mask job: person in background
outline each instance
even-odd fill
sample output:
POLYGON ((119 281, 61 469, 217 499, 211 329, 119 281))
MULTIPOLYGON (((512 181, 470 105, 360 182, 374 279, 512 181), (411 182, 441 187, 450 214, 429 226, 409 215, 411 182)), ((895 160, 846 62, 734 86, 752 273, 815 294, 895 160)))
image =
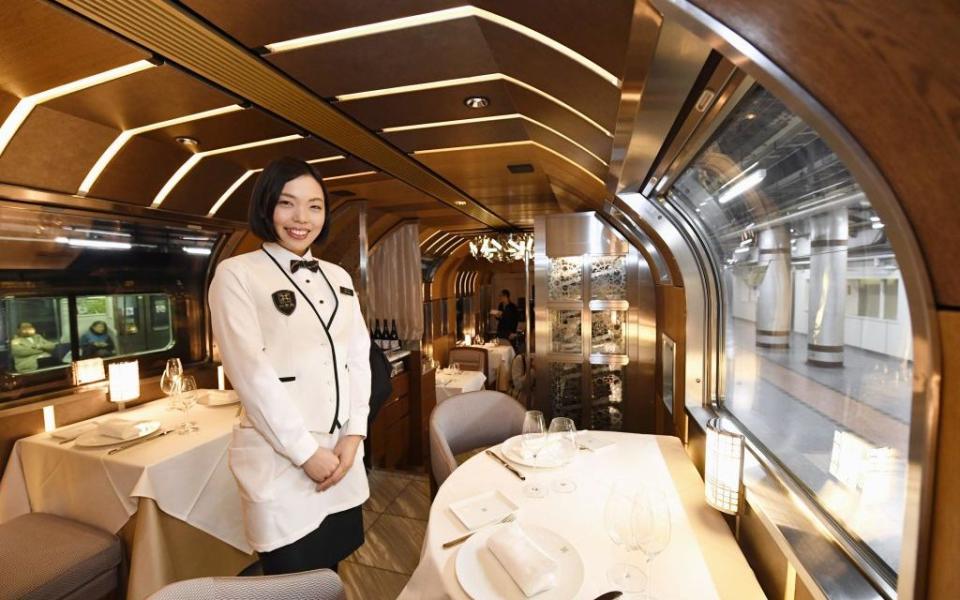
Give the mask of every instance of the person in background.
POLYGON ((107 322, 99 320, 92 323, 87 331, 80 337, 80 354, 82 359, 91 358, 103 358, 115 355, 115 344, 108 330, 107 322))
POLYGON ((11 339, 11 351, 14 358, 14 366, 16 371, 21 372, 35 371, 39 368, 38 361, 42 358, 50 357, 52 352, 56 349, 57 344, 47 340, 37 332, 32 323, 28 322, 23 322, 19 325, 16 336, 11 339))
POLYGON ((497 326, 497 335, 498 339, 507 340, 508 342, 516 337, 516 331, 519 321, 519 311, 516 305, 512 303, 509 290, 504 289, 501 291, 500 302, 498 307, 499 315, 499 320, 497 326))
POLYGON ((340 266, 313 258, 310 248, 315 241, 322 241, 331 227, 327 195, 320 176, 311 165, 293 158, 281 158, 268 165, 257 179, 249 207, 250 230, 266 242, 260 249, 224 260, 218 266, 209 291, 212 326, 225 371, 241 400, 242 412, 228 451, 229 464, 240 491, 246 537, 258 554, 264 574, 281 574, 324 568, 333 568, 365 542, 361 506, 370 495, 362 459, 371 397, 370 338, 351 276, 340 266))

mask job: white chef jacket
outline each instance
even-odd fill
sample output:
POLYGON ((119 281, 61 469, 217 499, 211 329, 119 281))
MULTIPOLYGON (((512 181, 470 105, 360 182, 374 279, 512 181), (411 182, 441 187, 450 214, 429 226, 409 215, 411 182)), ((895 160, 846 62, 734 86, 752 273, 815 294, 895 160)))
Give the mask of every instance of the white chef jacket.
POLYGON ((300 467, 320 446, 331 450, 341 435, 366 435, 370 392, 369 335, 349 273, 336 265, 320 260, 318 273, 302 267, 292 274, 290 260, 313 259, 309 250, 303 258, 274 243, 267 243, 259 250, 227 259, 218 265, 209 293, 213 332, 219 346, 225 372, 241 399, 243 410, 229 449, 229 462, 240 489, 247 537, 254 550, 268 551, 290 544, 317 528, 327 515, 358 506, 370 496, 363 463, 363 445, 359 445, 354 464, 341 481, 324 492, 316 492, 316 485, 300 467))

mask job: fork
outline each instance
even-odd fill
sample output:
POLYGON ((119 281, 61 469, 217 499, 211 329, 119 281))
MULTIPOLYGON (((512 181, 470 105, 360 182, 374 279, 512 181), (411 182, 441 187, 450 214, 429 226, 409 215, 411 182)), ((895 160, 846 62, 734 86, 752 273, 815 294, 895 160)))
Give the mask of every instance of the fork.
POLYGON ((514 521, 516 517, 515 513, 510 513, 500 521, 497 523, 489 525, 468 533, 467 534, 453 540, 446 542, 442 545, 442 549, 447 549, 465 541, 482 529, 490 526, 508 523, 514 521))

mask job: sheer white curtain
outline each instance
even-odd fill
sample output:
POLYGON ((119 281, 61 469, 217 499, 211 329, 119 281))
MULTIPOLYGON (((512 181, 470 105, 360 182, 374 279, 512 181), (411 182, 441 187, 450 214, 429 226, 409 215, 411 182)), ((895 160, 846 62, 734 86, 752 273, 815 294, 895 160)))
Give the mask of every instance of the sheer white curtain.
POLYGON ((367 317, 371 322, 375 319, 386 320, 396 319, 399 337, 404 340, 421 340, 423 333, 423 297, 422 292, 421 257, 419 247, 419 225, 409 224, 400 227, 389 234, 370 255, 368 266, 368 299, 369 309, 367 317))

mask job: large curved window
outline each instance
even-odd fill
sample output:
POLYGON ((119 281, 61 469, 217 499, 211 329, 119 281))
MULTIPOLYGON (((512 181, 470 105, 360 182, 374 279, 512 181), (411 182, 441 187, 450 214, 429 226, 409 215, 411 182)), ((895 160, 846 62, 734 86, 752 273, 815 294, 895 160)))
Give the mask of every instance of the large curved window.
POLYGON ((883 223, 850 173, 815 131, 763 88, 755 84, 667 193, 670 201, 697 223, 715 258, 723 285, 725 368, 722 403, 750 433, 864 549, 888 567, 891 578, 898 571, 905 506, 905 485, 911 410, 912 340, 909 313, 900 270, 885 234, 883 223))

